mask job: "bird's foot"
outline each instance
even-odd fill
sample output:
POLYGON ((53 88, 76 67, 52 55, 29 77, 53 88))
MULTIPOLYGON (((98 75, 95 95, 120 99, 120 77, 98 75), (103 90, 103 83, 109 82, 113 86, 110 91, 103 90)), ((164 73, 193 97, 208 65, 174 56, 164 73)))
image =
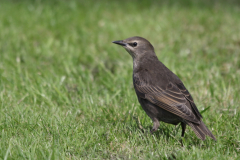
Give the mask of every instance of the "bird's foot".
POLYGON ((154 132, 158 130, 154 128, 152 128, 150 132, 152 135, 153 133, 154 132))
POLYGON ((150 132, 151 132, 152 135, 153 133, 153 132, 157 131, 158 127, 159 129, 160 124, 158 120, 159 119, 154 118, 156 119, 153 119, 153 127, 150 132))

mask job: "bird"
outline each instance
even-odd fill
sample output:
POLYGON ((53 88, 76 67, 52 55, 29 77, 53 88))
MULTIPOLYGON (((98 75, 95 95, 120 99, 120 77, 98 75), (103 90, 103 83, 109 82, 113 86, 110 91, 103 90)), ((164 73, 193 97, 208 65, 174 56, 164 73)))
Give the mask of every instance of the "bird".
POLYGON ((164 122, 170 124, 176 125, 181 124, 182 132, 181 136, 183 137, 186 129, 186 125, 190 126, 198 138, 204 141, 207 135, 216 141, 215 137, 202 121, 203 118, 195 104, 195 103, 191 95, 177 75, 167 68, 158 58, 155 53, 153 45, 146 39, 138 36, 134 36, 123 40, 119 40, 111 42, 121 46, 132 56, 133 62, 133 85, 139 102, 143 109, 146 113, 151 119, 153 123, 153 127, 150 131, 151 133, 156 132, 160 125, 160 122, 164 122))

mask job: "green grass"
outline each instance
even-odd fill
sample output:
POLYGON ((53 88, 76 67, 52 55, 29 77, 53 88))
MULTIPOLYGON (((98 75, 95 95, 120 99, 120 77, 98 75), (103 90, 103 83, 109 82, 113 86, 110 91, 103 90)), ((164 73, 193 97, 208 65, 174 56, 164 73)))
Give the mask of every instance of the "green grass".
POLYGON ((55 1, 0 1, 0 133, 0 159, 191 159, 239 159, 240 149, 240 95, 240 5, 238 1, 191 1, 185 0, 177 2, 173 1, 160 2, 154 1, 79 1, 67 1, 63 0, 55 1), (139 105, 132 84, 132 60, 130 56, 124 49, 111 43, 110 41, 124 39, 136 35, 145 37, 152 43, 159 58, 165 65, 179 76, 191 93, 204 118, 204 122, 217 138, 217 143, 208 138, 204 141, 199 140, 188 126, 181 146, 181 129, 168 124, 162 123, 158 131, 152 135, 148 133, 152 126, 152 122, 139 105))

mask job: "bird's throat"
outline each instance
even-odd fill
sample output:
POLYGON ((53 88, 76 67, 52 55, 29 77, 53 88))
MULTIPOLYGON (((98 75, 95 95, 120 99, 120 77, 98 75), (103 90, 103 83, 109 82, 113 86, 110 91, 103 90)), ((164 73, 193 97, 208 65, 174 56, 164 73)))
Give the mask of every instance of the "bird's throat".
POLYGON ((134 71, 138 70, 139 66, 139 61, 135 58, 133 58, 133 71, 134 71))

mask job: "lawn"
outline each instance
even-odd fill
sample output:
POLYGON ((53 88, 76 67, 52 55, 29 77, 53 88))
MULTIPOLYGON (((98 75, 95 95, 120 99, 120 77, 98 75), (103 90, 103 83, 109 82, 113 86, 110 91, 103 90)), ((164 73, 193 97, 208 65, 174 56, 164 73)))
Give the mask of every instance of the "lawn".
POLYGON ((165 1, 151 1, 143 0, 139 1, 115 0, 108 1, 84 0, 0 0, 0 7, 0 153, 0 159, 186 159, 240 159, 240 153, 240 17, 240 4, 238 0, 220 1, 199 0, 165 1), (139 104, 132 83, 132 57, 122 48, 111 41, 124 39, 133 36, 140 36, 149 40, 153 45, 158 58, 171 70, 179 76, 192 95, 199 110, 204 117, 203 121, 217 138, 217 143, 208 137, 205 141, 199 140, 191 129, 187 126, 185 137, 181 139, 181 127, 162 123, 156 133, 150 134, 152 123, 139 104))

